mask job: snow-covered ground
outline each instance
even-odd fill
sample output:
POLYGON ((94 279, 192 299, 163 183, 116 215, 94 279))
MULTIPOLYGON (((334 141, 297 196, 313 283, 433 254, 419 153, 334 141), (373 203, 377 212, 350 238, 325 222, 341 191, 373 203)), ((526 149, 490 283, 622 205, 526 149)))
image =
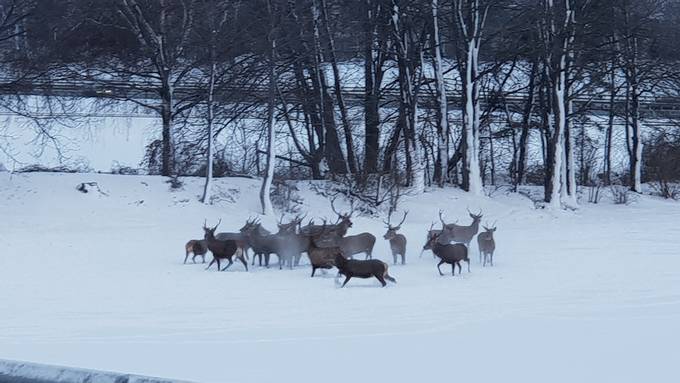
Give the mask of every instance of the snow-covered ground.
MULTIPOLYGON (((201 237, 204 218, 214 224, 221 217, 220 231, 237 230, 257 209, 257 181, 242 179, 220 179, 216 184, 223 199, 211 208, 197 203, 202 179, 187 179, 184 190, 170 193, 162 178, 85 174, 0 174, 0 358, 101 369, 208 382, 354 382, 377 381, 395 382, 446 381, 479 382, 674 382, 677 378, 676 364, 680 359, 680 204, 644 197, 629 206, 583 204, 575 213, 536 210, 523 196, 498 193, 492 198, 474 199, 457 190, 434 191, 407 199, 402 206, 410 212, 402 231, 409 239, 407 265, 389 267, 398 284, 382 289, 375 280, 352 280, 346 289, 338 289, 332 276, 309 278, 309 267, 287 270, 255 268, 247 273, 236 263, 228 272, 204 271, 204 265, 182 265, 186 240, 201 237), (419 258, 425 232, 442 208, 450 221, 468 222, 466 207, 485 212, 485 222, 498 220, 496 267, 482 269, 473 250, 472 274, 440 277, 429 251, 419 258), (76 184, 95 180, 106 194, 76 192, 76 184)), ((380 219, 358 218, 350 232, 370 231, 378 237, 374 256, 391 261, 380 219)), ((311 216, 331 216, 328 202, 302 186, 301 196, 311 216)), ((275 219, 264 219, 265 226, 272 228, 275 219)))

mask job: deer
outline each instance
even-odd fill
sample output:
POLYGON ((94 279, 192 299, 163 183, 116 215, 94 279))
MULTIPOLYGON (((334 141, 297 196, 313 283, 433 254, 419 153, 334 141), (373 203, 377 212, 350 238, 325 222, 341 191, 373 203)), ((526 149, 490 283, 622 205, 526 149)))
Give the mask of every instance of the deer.
POLYGON ((278 231, 276 235, 279 239, 279 250, 284 251, 288 251, 293 259, 293 265, 298 267, 302 252, 308 252, 310 244, 310 238, 299 233, 297 229, 299 228, 301 223, 304 218, 298 215, 290 222, 286 224, 283 223, 283 216, 278 225, 278 231))
POLYGON ((333 268, 335 265, 335 260, 338 255, 344 259, 343 253, 340 247, 336 246, 332 247, 319 247, 316 240, 327 229, 323 227, 319 233, 310 235, 303 234, 303 236, 307 237, 309 241, 309 245, 307 253, 312 269, 311 277, 313 278, 317 269, 322 269, 324 270, 333 268))
POLYGON ((186 264, 188 259, 189 254, 193 254, 192 258, 192 262, 195 264, 196 263, 195 258, 200 255, 202 258, 202 263, 205 263, 205 255, 208 251, 207 242, 206 240, 198 240, 194 239, 188 241, 185 245, 185 255, 184 264, 186 264))
POLYGON ((335 199, 331 199, 331 208, 338 217, 336 224, 327 225, 325 221, 323 225, 316 225, 313 220, 310 220, 308 224, 300 228, 300 233, 307 235, 311 235, 318 234, 323 229, 326 234, 329 235, 334 233, 339 237, 344 237, 349 229, 354 225, 351 219, 354 211, 354 207, 349 213, 339 213, 334 206, 335 199))
POLYGON ((210 268, 213 263, 217 263, 218 271, 226 271, 233 263, 232 259, 234 255, 242 262, 247 272, 248 270, 247 263, 243 256, 243 248, 244 244, 242 241, 234 240, 218 240, 215 236, 215 231, 221 222, 221 218, 216 226, 212 228, 207 227, 207 219, 204 223, 203 227, 208 248, 211 252, 213 256, 213 260, 209 264, 206 270, 210 268), (230 263, 222 269, 220 262, 222 259, 226 259, 230 263))
POLYGON ((487 256, 489 260, 490 266, 493 266, 493 256, 495 249, 495 242, 493 234, 497 230, 495 221, 492 227, 482 226, 485 232, 480 233, 477 237, 478 247, 479 251, 480 263, 485 267, 487 263, 487 256), (482 261, 482 256, 483 258, 483 264, 482 261))
POLYGON ((440 240, 444 234, 444 229, 441 234, 432 236, 429 241, 430 247, 435 255, 441 259, 437 266, 440 276, 444 275, 441 270, 441 265, 446 264, 452 264, 452 275, 455 275, 455 266, 458 265, 459 270, 459 274, 463 271, 460 262, 463 261, 467 263, 468 268, 468 272, 470 272, 470 264, 468 254, 468 247, 460 243, 453 244, 443 243, 440 240))
POLYGON ((473 220, 472 224, 468 226, 458 225, 456 223, 450 224, 446 224, 443 219, 441 209, 438 215, 443 226, 442 233, 446 235, 442 239, 442 243, 446 242, 447 243, 453 242, 466 244, 464 245, 469 248, 470 243, 479 230, 480 223, 483 216, 481 211, 477 214, 472 213, 468 208, 467 210, 469 215, 473 220))
POLYGON ((390 247, 392 253, 394 264, 398 264, 397 263, 398 256, 401 256, 401 262, 403 266, 405 262, 406 249, 407 241, 405 236, 397 233, 400 229, 402 224, 404 223, 408 213, 408 211, 405 212, 403 217, 400 223, 395 226, 391 226, 391 215, 392 213, 391 210, 388 216, 388 220, 382 222, 386 225, 387 231, 382 238, 389 241, 390 247))
POLYGON ((255 257, 259 258, 259 266, 262 266, 262 259, 264 255, 264 266, 269 267, 270 254, 275 254, 279 255, 279 251, 278 236, 270 234, 270 232, 263 228, 260 222, 256 219, 249 219, 246 223, 240 230, 253 250, 254 254, 253 259, 253 266, 255 263, 255 257))
POLYGON ((374 277, 381 283, 383 288, 387 285, 386 280, 396 284, 396 279, 389 275, 387 263, 379 260, 359 260, 347 259, 341 254, 335 254, 335 265, 339 271, 338 277, 341 274, 345 276, 345 279, 341 286, 341 288, 347 284, 351 278, 355 277, 364 279, 374 277))
MULTIPOLYGON (((245 258, 247 261, 249 258, 248 250, 252 249, 247 238, 240 232, 222 232, 215 235, 216 239, 221 241, 228 240, 234 240, 238 241, 243 244, 242 250, 243 250, 245 258)), ((261 230, 266 231, 264 228, 261 230)), ((253 262, 254 265, 254 259, 253 262)))

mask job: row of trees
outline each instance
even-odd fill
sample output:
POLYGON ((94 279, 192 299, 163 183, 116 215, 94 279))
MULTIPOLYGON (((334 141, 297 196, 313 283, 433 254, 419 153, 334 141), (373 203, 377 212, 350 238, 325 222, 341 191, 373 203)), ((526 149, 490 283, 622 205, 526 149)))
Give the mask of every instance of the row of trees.
POLYGON ((308 176, 318 179, 334 175, 349 175, 360 184, 370 183, 378 175, 388 175, 419 193, 430 181, 442 186, 453 183, 472 193, 481 194, 485 185, 504 175, 515 187, 528 181, 531 162, 537 162, 545 188, 545 202, 557 207, 562 203, 575 205, 578 183, 615 182, 617 166, 612 161, 619 126, 624 132, 628 166, 622 178, 633 191, 641 192, 645 120, 663 120, 643 110, 646 97, 674 97, 678 89, 678 51, 675 42, 680 32, 680 6, 671 0, 110 0, 54 0, 48 1, 2 0, 0 34, 3 62, 12 85, 67 80, 82 83, 118 84, 109 99, 128 101, 158 114, 163 134, 157 144, 161 175, 180 174, 179 157, 188 145, 205 154, 207 180, 204 200, 208 202, 216 139, 229 134, 231 126, 245 119, 264 121, 261 128, 240 125, 246 140, 258 145, 252 156, 267 155, 264 169, 257 168, 266 181, 262 191, 264 210, 277 159, 303 168, 308 176), (586 125, 603 129, 602 155, 596 166, 587 160, 592 131, 586 125), (589 100, 608 100, 606 111, 595 115, 589 100), (292 148, 276 156, 276 148, 292 148))

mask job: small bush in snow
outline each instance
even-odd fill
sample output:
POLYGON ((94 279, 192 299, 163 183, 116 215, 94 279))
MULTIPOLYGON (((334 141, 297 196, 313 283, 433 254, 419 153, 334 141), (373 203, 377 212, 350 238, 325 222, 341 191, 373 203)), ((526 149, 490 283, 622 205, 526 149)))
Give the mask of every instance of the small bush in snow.
POLYGON ((272 186, 271 198, 272 204, 276 209, 286 213, 299 213, 301 209, 302 199, 298 194, 298 189, 294 184, 281 181, 275 180, 272 186))
POLYGON ((169 179, 165 182, 168 183, 170 185, 170 189, 173 190, 178 190, 182 188, 183 187, 183 183, 179 178, 178 176, 174 176, 169 179))
POLYGON ((118 161, 114 161, 112 165, 111 172, 112 174, 125 175, 138 175, 139 173, 139 169, 137 169, 127 166, 121 165, 118 161))

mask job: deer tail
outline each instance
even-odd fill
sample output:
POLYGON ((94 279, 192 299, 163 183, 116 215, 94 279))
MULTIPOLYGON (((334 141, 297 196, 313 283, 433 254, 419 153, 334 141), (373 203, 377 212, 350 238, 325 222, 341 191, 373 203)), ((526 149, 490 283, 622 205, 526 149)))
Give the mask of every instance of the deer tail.
POLYGON ((397 283, 396 279, 389 275, 388 272, 388 267, 387 263, 383 262, 383 263, 385 267, 383 275, 383 278, 391 282, 396 284, 397 283))

